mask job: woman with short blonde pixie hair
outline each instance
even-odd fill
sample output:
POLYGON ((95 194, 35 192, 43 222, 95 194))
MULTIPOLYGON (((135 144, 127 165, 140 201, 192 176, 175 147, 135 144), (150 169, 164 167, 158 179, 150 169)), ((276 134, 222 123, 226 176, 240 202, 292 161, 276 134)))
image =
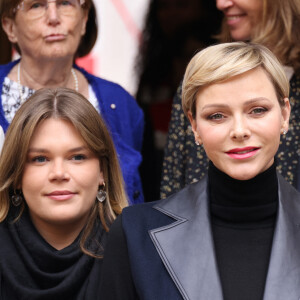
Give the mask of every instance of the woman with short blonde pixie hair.
POLYGON ((266 47, 256 44, 246 44, 242 42, 237 42, 233 43, 224 43, 219 45, 206 48, 194 56, 187 67, 183 81, 182 88, 182 104, 184 113, 187 115, 189 110, 195 118, 195 104, 198 91, 205 86, 230 79, 230 78, 244 73, 258 67, 263 68, 273 83, 277 93, 279 104, 284 105, 283 99, 288 97, 289 93, 289 83, 279 62, 266 47))
POLYGON ((187 67, 183 84, 183 106, 190 122, 194 138, 193 146, 203 148, 209 160, 208 170, 204 178, 159 201, 125 208, 111 227, 104 255, 102 289, 106 300, 158 299, 187 300, 209 299, 218 300, 268 300, 297 299, 300 294, 300 230, 298 225, 300 217, 300 195, 276 170, 276 155, 280 142, 280 137, 286 134, 289 128, 290 104, 287 96, 289 91, 288 82, 283 68, 273 54, 263 46, 241 42, 211 46, 196 54, 187 67))
MULTIPOLYGON (((277 155, 277 168, 284 178, 300 191, 300 156, 298 142, 300 135, 300 50, 300 9, 299 0, 250 0, 216 0, 216 6, 224 15, 221 32, 218 36, 220 43, 238 41, 249 42, 266 46, 277 58, 283 66, 290 85, 289 95, 292 111, 290 122, 290 129, 286 136, 282 137, 280 146, 277 155)), ((208 167, 208 160, 203 147, 193 148, 194 137, 190 127, 190 123, 181 106, 182 96, 180 86, 174 99, 167 143, 165 151, 161 184, 161 197, 164 198, 179 190, 188 184, 200 180, 205 174, 208 167)), ((219 57, 219 61, 227 65, 223 57, 219 57)))
POLYGON ((34 299, 102 299, 98 289, 101 271, 101 262, 106 236, 110 226, 114 220, 128 204, 122 176, 113 142, 103 120, 88 100, 74 90, 63 88, 39 90, 20 107, 8 129, 0 159, 0 237, 3 243, 0 249, 0 276, 5 280, 5 284, 1 284, 0 293, 7 299, 27 298, 34 299), (10 240, 19 240, 16 245, 10 240), (35 278, 36 273, 42 273, 35 278), (28 278, 25 282, 24 277, 28 278))

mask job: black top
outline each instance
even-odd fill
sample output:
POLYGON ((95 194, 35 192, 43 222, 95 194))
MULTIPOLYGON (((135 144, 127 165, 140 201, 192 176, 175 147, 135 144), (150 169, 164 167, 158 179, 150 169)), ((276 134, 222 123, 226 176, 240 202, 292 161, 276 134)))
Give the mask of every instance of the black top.
POLYGON ((209 185, 210 205, 213 235, 216 257, 223 291, 225 300, 248 300, 258 300, 262 299, 264 290, 270 255, 278 205, 278 184, 275 163, 269 169, 250 180, 243 181, 235 180, 219 170, 210 162, 208 171, 209 181, 209 185))
MULTIPOLYGON (((13 222, 12 218, 0 223, 0 299, 44 299, 54 300, 65 299, 63 300, 103 299, 99 289, 99 285, 102 266, 102 259, 97 259, 83 254, 79 247, 79 240, 80 236, 69 246, 61 250, 57 250, 47 243, 41 236, 35 228, 30 219, 29 214, 25 211, 22 216, 17 222, 13 222)), ((98 241, 98 245, 105 242, 106 234, 99 221, 95 226, 93 238, 98 241)), ((92 243, 89 245, 96 245, 96 243, 92 243)))

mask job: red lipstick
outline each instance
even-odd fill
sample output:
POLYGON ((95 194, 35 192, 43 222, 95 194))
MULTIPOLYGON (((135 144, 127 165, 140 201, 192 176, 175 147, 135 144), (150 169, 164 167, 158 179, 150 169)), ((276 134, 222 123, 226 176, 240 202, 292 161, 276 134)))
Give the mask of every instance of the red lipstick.
POLYGON ((249 146, 251 147, 235 148, 230 150, 226 152, 227 155, 232 158, 237 159, 245 159, 249 158, 253 156, 258 152, 260 148, 256 147, 255 147, 249 146))

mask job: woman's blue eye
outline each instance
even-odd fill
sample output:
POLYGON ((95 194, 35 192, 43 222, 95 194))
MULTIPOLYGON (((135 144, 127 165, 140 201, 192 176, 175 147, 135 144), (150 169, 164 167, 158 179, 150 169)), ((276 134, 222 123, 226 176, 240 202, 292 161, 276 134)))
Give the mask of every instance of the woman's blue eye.
POLYGON ((60 0, 59 5, 66 6, 71 6, 72 4, 72 2, 70 1, 61 1, 60 0))
POLYGON ((33 162, 42 163, 46 161, 46 157, 42 156, 38 156, 33 158, 32 159, 33 162))
POLYGON ((78 155, 74 155, 72 158, 72 160, 83 160, 87 157, 85 155, 79 154, 78 155))
POLYGON ((33 2, 29 2, 26 6, 28 11, 30 9, 36 9, 43 8, 47 5, 44 2, 40 1, 31 1, 33 2))

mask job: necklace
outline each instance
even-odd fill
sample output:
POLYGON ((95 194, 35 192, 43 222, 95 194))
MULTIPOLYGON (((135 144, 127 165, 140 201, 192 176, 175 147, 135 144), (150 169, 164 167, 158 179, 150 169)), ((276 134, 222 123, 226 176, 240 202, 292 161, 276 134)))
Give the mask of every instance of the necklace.
POLYGON ((71 74, 72 73, 75 84, 75 90, 77 93, 79 89, 78 86, 78 79, 75 71, 73 67, 71 70, 71 74))
MULTIPOLYGON (((17 78, 18 88, 21 100, 21 103, 23 103, 25 102, 24 95, 22 89, 22 87, 20 79, 20 71, 21 67, 20 66, 20 62, 19 62, 17 70, 17 78)), ((78 82, 78 78, 74 69, 73 67, 71 70, 71 73, 73 77, 75 85, 75 91, 78 92, 79 88, 78 82)))

